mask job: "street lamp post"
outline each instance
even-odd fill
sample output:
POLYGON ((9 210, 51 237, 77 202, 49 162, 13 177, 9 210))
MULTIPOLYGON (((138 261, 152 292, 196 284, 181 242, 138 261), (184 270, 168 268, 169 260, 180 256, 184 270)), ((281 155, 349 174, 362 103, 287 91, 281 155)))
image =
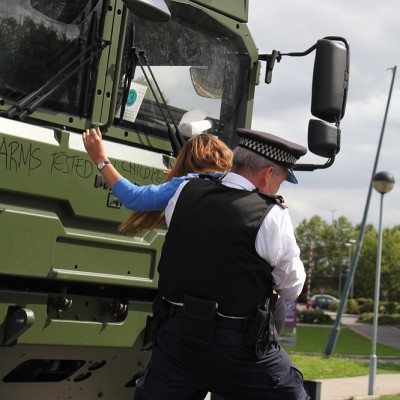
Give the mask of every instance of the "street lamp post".
POLYGON ((310 242, 309 259, 309 263, 307 285, 307 298, 306 309, 309 310, 311 305, 310 303, 311 293, 311 278, 312 270, 313 256, 313 252, 314 242, 312 238, 310 242))
POLYGON ((370 371, 369 380, 368 395, 374 395, 375 391, 375 382, 377 362, 376 350, 378 323, 379 303, 380 281, 381 265, 382 243, 382 224, 383 202, 384 193, 385 194, 392 190, 395 182, 393 175, 387 171, 383 171, 375 174, 372 180, 373 188, 381 194, 380 205, 378 239, 376 266, 375 288, 374 295, 374 303, 373 324, 372 341, 370 361, 370 371))
MULTIPOLYGON (((342 276, 344 275, 343 271, 343 267, 346 267, 345 259, 342 255, 340 260, 339 258, 339 274, 338 291, 338 295, 340 299, 342 292, 342 276)), ((344 245, 347 246, 347 243, 344 245)))
MULTIPOLYGON (((338 295, 340 299, 342 292, 342 267, 345 266, 344 259, 344 258, 341 253, 338 262, 339 260, 338 289, 338 295)), ((339 231, 340 244, 344 243, 343 242, 342 240, 344 239, 344 233, 350 230, 350 228, 345 228, 347 227, 342 228, 338 227, 339 228, 338 233, 339 231)), ((347 246, 347 244, 344 245, 347 246)))
MULTIPOLYGON (((345 246, 349 248, 348 265, 348 271, 350 271, 351 266, 352 252, 353 246, 357 241, 353 239, 350 239, 346 244, 345 242, 345 246)), ((353 298, 354 284, 354 276, 351 282, 350 294, 350 298, 353 298)))

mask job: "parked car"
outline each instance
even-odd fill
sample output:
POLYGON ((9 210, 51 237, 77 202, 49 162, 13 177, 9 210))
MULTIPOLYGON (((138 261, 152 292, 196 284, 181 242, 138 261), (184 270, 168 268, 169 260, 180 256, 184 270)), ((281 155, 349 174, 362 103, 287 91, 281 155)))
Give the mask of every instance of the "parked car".
POLYGON ((312 308, 317 310, 324 309, 328 309, 330 304, 333 302, 339 302, 340 300, 333 296, 325 294, 319 294, 311 297, 310 302, 310 304, 312 308))

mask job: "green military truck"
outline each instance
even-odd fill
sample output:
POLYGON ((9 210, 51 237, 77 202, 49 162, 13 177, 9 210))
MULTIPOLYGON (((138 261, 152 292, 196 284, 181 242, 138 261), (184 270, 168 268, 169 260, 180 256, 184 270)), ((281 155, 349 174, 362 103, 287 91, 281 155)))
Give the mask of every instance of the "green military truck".
MULTIPOLYGON (((133 238, 118 234, 117 227, 130 213, 108 187, 84 150, 81 138, 82 131, 92 126, 101 126, 108 155, 121 174, 139 185, 163 182, 163 169, 170 166, 187 136, 204 128, 217 135, 231 147, 236 145, 235 128, 251 126, 253 95, 259 79, 261 63, 266 62, 266 82, 270 81, 274 62, 284 56, 278 50, 264 56, 259 54, 246 24, 249 4, 248 0, 157 0, 1 0, 0 9, 0 398, 6 400, 35 399, 132 399, 137 379, 144 374, 150 355, 144 339, 145 326, 157 288, 157 266, 165 232, 158 229, 133 238)), ((298 169, 311 170, 330 166, 340 148, 339 124, 345 110, 348 76, 348 45, 343 38, 323 38, 305 52, 287 55, 302 56, 316 50, 311 109, 316 119, 310 120, 308 148, 327 161, 320 165, 301 164, 298 169)))

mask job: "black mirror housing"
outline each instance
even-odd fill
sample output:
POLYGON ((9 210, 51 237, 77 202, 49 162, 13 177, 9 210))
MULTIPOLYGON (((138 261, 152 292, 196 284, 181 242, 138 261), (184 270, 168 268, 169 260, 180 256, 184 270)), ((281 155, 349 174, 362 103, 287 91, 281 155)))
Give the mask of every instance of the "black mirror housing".
POLYGON ((347 97, 349 74, 349 53, 347 44, 344 40, 346 47, 331 39, 343 40, 342 38, 326 38, 319 40, 316 45, 316 51, 313 75, 311 111, 312 115, 325 121, 330 122, 339 122, 344 116, 347 97))
POLYGON ((310 119, 308 129, 308 147, 311 152, 319 156, 327 158, 333 157, 339 152, 340 148, 340 129, 323 121, 314 119, 310 119))

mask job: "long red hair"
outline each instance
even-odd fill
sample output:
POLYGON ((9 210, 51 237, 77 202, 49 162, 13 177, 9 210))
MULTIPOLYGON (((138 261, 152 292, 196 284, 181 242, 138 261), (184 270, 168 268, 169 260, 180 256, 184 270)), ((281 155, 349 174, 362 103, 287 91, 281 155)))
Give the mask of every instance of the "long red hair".
MULTIPOLYGON (((186 142, 179 153, 171 170, 167 176, 166 181, 170 180, 174 177, 180 177, 192 172, 196 173, 225 172, 229 171, 232 165, 232 152, 226 144, 211 134, 203 133, 195 136, 186 142)), ((119 227, 120 232, 133 236, 137 235, 148 229, 165 228, 165 224, 164 211, 134 211, 119 227)))

